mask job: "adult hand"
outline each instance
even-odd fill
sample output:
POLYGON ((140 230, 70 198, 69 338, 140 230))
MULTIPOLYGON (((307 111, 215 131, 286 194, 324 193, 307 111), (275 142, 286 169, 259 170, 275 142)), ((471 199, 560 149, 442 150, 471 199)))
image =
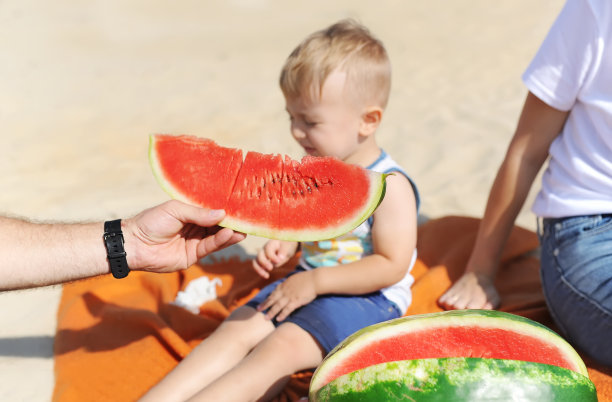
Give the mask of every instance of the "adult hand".
POLYGON ((317 294, 315 285, 314 276, 312 271, 304 271, 292 275, 286 278, 286 280, 279 284, 273 292, 269 295, 267 299, 258 306, 258 311, 263 311, 268 310, 265 315, 267 319, 271 319, 275 317, 278 322, 282 321, 296 309, 309 303, 316 298, 317 294))
POLYGON ((439 304, 444 308, 448 310, 457 309, 494 309, 499 307, 500 303, 500 298, 491 278, 486 275, 473 272, 466 272, 454 285, 439 298, 439 304))
POLYGON ((146 210, 133 217, 122 221, 122 230, 124 234, 128 265, 133 270, 141 270, 157 272, 170 272, 187 268, 206 255, 236 243, 244 239, 246 235, 227 228, 222 228, 216 225, 225 217, 225 212, 221 210, 209 210, 196 207, 178 201, 173 200, 146 210))

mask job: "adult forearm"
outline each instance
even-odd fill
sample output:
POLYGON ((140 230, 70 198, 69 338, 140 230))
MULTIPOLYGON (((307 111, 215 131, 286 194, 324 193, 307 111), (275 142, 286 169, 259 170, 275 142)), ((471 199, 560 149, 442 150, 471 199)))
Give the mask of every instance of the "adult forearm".
POLYGON ((476 272, 488 275, 494 275, 505 243, 511 231, 515 221, 525 201, 539 168, 535 167, 529 169, 521 165, 521 161, 514 157, 510 156, 501 165, 491 190, 484 216, 480 225, 474 249, 467 267, 468 271, 476 272))
MULTIPOLYGON (((17 219, 0 217, 0 290, 50 285, 103 274, 111 272, 103 239, 104 227, 103 222, 78 224, 39 224, 17 219)), ((128 267, 132 270, 143 270, 153 272, 171 272, 187 268, 208 254, 241 241, 246 235, 227 228, 217 226, 225 215, 223 210, 207 210, 172 200, 143 211, 133 217, 122 220, 121 224, 128 267)))
POLYGON ((102 237, 103 231, 103 223, 70 224, 46 224, 34 223, 19 219, 0 217, 0 254, 2 258, 0 262, 0 290, 15 289, 49 285, 103 274, 109 272, 109 266, 106 257, 106 251, 102 237))
POLYGON ((492 187, 483 219, 481 223, 474 248, 466 270, 470 271, 485 274, 490 276, 495 273, 504 245, 512 229, 514 222, 524 203, 534 180, 547 157, 549 148, 553 141, 563 128, 568 112, 557 110, 549 106, 529 92, 527 97, 512 141, 492 187))

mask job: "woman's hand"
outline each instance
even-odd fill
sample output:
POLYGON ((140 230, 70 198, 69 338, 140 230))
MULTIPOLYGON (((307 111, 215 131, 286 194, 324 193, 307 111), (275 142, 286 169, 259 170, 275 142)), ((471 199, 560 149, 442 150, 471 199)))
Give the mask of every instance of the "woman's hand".
POLYGON ((466 272, 453 286, 440 297, 439 304, 444 308, 448 310, 457 309, 494 309, 499 307, 500 303, 500 298, 491 278, 486 275, 473 272, 466 272))

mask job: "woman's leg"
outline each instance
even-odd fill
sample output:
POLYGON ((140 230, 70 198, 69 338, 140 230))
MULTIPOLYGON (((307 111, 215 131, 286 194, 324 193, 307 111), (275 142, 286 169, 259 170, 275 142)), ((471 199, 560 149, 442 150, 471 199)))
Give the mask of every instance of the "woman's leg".
POLYGON ((557 219, 545 219, 541 236, 542 250, 542 267, 541 272, 543 288, 550 311, 556 324, 571 343, 594 359, 606 365, 612 366, 612 215, 595 215, 557 219))
POLYGON ((279 393, 293 374, 298 371, 315 367, 323 360, 324 353, 316 341, 309 333, 293 323, 285 323, 278 326, 275 331, 257 345, 254 350, 239 363, 224 375, 213 382, 194 397, 192 401, 234 401, 239 402, 261 400, 268 400, 279 393))
MULTIPOLYGON (((225 373, 237 364, 263 339, 275 330, 271 321, 265 319, 264 315, 247 306, 243 306, 234 311, 215 331, 204 340, 160 382, 156 385, 143 397, 142 401, 184 401, 225 373)), ((225 394, 232 387, 225 390, 225 394)))

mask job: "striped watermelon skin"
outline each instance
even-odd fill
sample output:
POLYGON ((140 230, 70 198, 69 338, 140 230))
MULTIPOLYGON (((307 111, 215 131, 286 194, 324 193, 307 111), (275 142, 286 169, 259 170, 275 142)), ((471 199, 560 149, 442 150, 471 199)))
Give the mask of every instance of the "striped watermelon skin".
MULTIPOLYGON (((315 371, 310 386, 310 395, 317 395, 318 391, 337 378, 375 365, 396 363, 400 361, 422 361, 430 359, 459 358, 467 359, 476 358, 485 361, 517 361, 517 364, 528 363, 540 364, 545 368, 552 370, 559 368, 577 373, 588 380, 588 374, 583 361, 570 344, 552 330, 532 320, 512 314, 493 310, 456 310, 443 312, 403 317, 367 327, 348 337, 329 353, 315 371)), ((470 376, 469 371, 464 371, 463 375, 470 376)))
POLYGON ((598 401, 594 385, 586 376, 565 368, 532 362, 479 358, 442 358, 434 359, 408 360, 384 363, 367 367, 339 377, 309 396, 312 402, 373 401, 475 401, 565 401, 569 402, 584 401, 598 401))

